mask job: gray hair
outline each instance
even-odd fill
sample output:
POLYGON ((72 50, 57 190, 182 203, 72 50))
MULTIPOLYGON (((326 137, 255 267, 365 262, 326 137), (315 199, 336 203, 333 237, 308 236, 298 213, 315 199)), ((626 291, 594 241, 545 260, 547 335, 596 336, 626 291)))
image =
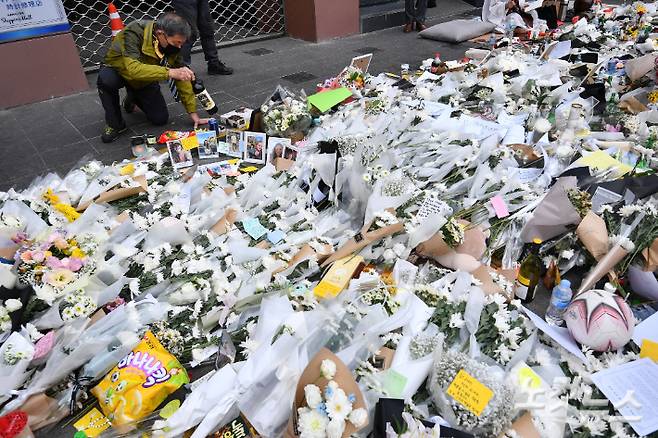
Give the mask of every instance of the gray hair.
POLYGON ((157 18, 154 25, 155 30, 162 30, 166 36, 171 37, 178 35, 185 37, 185 39, 189 39, 191 35, 191 28, 188 22, 180 16, 170 12, 164 14, 157 18))

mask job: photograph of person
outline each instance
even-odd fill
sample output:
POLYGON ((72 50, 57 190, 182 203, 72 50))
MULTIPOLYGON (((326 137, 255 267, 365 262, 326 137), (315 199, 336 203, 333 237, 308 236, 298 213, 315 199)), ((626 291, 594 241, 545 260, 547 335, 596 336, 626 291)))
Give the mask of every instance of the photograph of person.
POLYGON ((298 152, 297 148, 293 146, 287 146, 284 152, 284 158, 289 160, 296 161, 298 152))
POLYGON ((287 138, 269 137, 268 140, 268 149, 267 162, 274 165, 277 158, 283 158, 285 149, 291 145, 291 140, 287 138))
POLYGON ((244 159, 246 162, 261 163, 265 163, 266 134, 255 132, 244 132, 244 159))
POLYGON ((175 140, 167 142, 167 146, 173 168, 178 169, 193 166, 193 158, 191 152, 184 149, 184 148, 180 141, 175 140))
POLYGON ((235 130, 228 130, 226 136, 226 143, 228 144, 228 148, 227 155, 237 157, 242 157, 241 146, 242 132, 235 130))
POLYGON ((215 132, 208 131, 206 132, 197 132, 197 139, 199 144, 198 151, 199 157, 200 159, 215 158, 219 157, 218 145, 216 135, 215 137, 215 132))

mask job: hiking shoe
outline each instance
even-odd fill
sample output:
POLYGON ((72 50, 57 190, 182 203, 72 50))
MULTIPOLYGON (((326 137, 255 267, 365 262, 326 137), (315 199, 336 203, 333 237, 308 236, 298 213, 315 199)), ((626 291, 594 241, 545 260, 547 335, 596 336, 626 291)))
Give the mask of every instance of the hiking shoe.
POLYGON ((127 127, 125 124, 119 128, 114 128, 108 125, 107 124, 102 135, 101 134, 101 139, 103 143, 110 143, 116 140, 123 132, 127 131, 127 127))
POLYGON ((136 105, 133 98, 130 93, 128 93, 122 102, 122 106, 125 112, 128 114, 134 113, 136 109, 136 105))
POLYGON ((216 61, 218 62, 213 62, 208 64, 208 75, 229 75, 233 74, 233 69, 227 66, 220 61, 216 61))

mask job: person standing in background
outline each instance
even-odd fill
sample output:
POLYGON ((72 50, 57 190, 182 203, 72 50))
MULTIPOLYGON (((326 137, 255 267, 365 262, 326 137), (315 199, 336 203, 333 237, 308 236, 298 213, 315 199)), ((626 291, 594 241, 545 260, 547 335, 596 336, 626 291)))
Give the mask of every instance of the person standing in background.
POLYGON ((425 24, 426 13, 428 2, 428 0, 405 0, 405 7, 406 23, 403 28, 403 32, 407 33, 411 32, 414 28, 418 31, 426 30, 427 26, 425 24))
POLYGON ((191 50, 198 37, 200 38, 204 56, 208 66, 208 74, 213 75, 229 75, 233 73, 233 69, 227 66, 219 60, 217 47, 214 37, 215 29, 210 11, 209 0, 172 0, 172 5, 176 13, 186 19, 192 28, 192 35, 186 42, 181 49, 181 53, 184 63, 189 66, 191 63, 191 50))

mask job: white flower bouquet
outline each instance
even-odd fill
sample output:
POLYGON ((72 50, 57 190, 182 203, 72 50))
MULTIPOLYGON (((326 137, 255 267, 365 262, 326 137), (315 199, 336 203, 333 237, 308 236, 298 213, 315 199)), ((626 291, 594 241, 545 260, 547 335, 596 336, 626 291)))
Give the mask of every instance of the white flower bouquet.
POLYGON ((285 437, 316 438, 336 438, 347 437, 364 427, 368 424, 368 415, 362 394, 351 373, 340 360, 328 350, 323 349, 311 360, 298 382, 293 413, 285 433, 285 437))

